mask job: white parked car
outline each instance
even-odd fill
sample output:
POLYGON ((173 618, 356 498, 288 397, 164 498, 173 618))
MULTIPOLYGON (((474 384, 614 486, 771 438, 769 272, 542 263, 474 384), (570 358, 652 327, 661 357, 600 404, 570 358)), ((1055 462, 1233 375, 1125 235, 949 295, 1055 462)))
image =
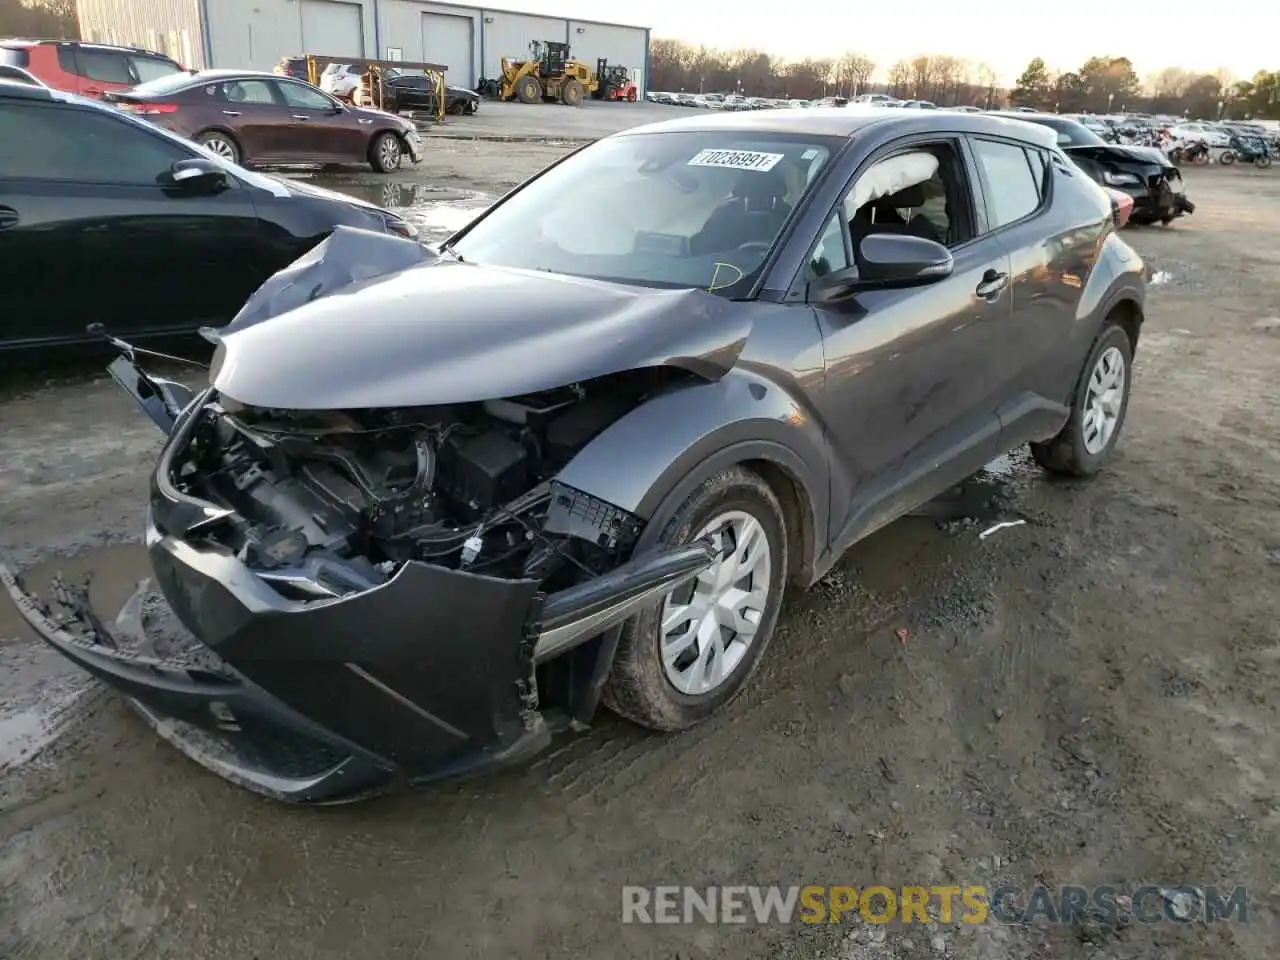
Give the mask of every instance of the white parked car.
POLYGON ((1220 130, 1206 123, 1193 121, 1181 123, 1171 128, 1170 133, 1177 140, 1187 141, 1202 140, 1211 148, 1227 148, 1230 143, 1228 135, 1220 130))
POLYGON ((338 64, 332 63, 326 66, 319 80, 320 89, 340 99, 350 99, 360 84, 362 72, 361 68, 352 64, 338 64))

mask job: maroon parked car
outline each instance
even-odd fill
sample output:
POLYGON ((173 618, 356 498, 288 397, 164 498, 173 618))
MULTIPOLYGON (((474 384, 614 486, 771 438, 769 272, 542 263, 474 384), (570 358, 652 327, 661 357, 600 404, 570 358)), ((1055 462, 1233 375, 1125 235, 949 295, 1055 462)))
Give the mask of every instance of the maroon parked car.
POLYGON ((397 170, 406 158, 416 163, 422 159, 422 141, 413 123, 391 113, 348 106, 304 81, 265 72, 212 70, 167 76, 106 97, 116 105, 193 141, 231 162, 245 164, 300 163, 369 163, 375 171, 387 173, 397 170))

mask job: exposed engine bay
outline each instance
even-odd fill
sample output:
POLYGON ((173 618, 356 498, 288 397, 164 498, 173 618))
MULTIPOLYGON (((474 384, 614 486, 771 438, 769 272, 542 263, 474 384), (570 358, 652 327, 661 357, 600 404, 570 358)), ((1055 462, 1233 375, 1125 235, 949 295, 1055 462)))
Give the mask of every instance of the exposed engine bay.
POLYGON ((550 479, 585 445, 653 388, 653 376, 574 385, 530 396, 454 406, 343 412, 296 412, 251 408, 224 397, 207 406, 172 474, 178 488, 233 511, 200 532, 233 554, 285 596, 297 600, 342 596, 383 583, 403 562, 416 561, 496 577, 537 580, 551 590, 604 572, 626 558, 640 533, 640 521, 630 514, 550 479))

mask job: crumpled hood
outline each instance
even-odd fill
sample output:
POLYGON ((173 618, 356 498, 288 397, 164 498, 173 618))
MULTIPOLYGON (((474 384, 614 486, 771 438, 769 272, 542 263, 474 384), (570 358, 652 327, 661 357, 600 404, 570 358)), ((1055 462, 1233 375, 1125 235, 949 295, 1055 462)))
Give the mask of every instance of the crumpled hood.
POLYGON ((1157 165, 1163 167, 1172 167, 1176 165, 1159 149, 1155 147, 1105 144, 1104 145, 1077 146, 1064 148, 1068 155, 1075 157, 1084 157, 1100 162, 1116 164, 1139 164, 1145 166, 1157 165))
MULTIPOLYGON (((659 290, 554 274, 486 267, 435 259, 373 277, 336 262, 326 272, 323 252, 282 287, 272 278, 222 333, 211 379, 217 390, 234 400, 257 407, 300 410, 372 408, 460 403, 526 394, 629 369, 663 365, 681 367, 710 380, 724 375, 734 364, 750 331, 752 307, 697 290, 659 290), (266 298, 287 311, 274 315, 253 314, 258 298, 266 298), (338 278, 325 288, 325 274, 338 278)), ((384 237, 376 237, 377 246, 393 254, 417 245, 384 237)), ((365 242, 361 231, 348 231, 347 241, 365 242)))

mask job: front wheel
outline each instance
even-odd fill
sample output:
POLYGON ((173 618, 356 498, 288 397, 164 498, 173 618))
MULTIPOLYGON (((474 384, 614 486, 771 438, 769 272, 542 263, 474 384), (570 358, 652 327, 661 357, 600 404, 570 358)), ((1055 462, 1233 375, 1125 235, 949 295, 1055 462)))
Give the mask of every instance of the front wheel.
POLYGON ((581 105, 584 93, 581 83, 575 79, 570 79, 564 83, 561 93, 561 98, 564 104, 574 107, 581 105))
POLYGON ((1089 354, 1080 377, 1068 421, 1058 435, 1048 442, 1030 444, 1033 459, 1048 472, 1080 477, 1091 476, 1099 471, 1112 455, 1126 416, 1131 384, 1132 346, 1123 328, 1108 321, 1089 354))
POLYGON ((371 166, 377 172, 387 174, 394 172, 400 167, 403 156, 403 150, 400 140, 394 133, 384 132, 375 137, 371 144, 369 153, 371 166))
POLYGON ((638 98, 637 91, 634 89, 630 89, 627 94, 627 101, 632 103, 636 102, 638 98))
POLYGON ((1269 168, 1272 164, 1272 158, 1266 154, 1260 154, 1256 160, 1256 166, 1261 169, 1269 168))
POLYGON ((1219 161, 1222 165, 1227 166, 1234 164, 1236 160, 1235 154, 1230 150, 1224 150, 1220 157, 1219 161))
POLYGON ((740 467, 732 467, 706 478, 685 500, 658 538, 662 544, 686 544, 709 536, 717 545, 720 559, 708 570, 625 624, 603 698, 609 709, 642 725, 664 731, 684 729, 703 720, 741 691, 766 649, 775 626, 784 590, 788 560, 786 531, 779 501, 767 483, 758 475, 740 467))

